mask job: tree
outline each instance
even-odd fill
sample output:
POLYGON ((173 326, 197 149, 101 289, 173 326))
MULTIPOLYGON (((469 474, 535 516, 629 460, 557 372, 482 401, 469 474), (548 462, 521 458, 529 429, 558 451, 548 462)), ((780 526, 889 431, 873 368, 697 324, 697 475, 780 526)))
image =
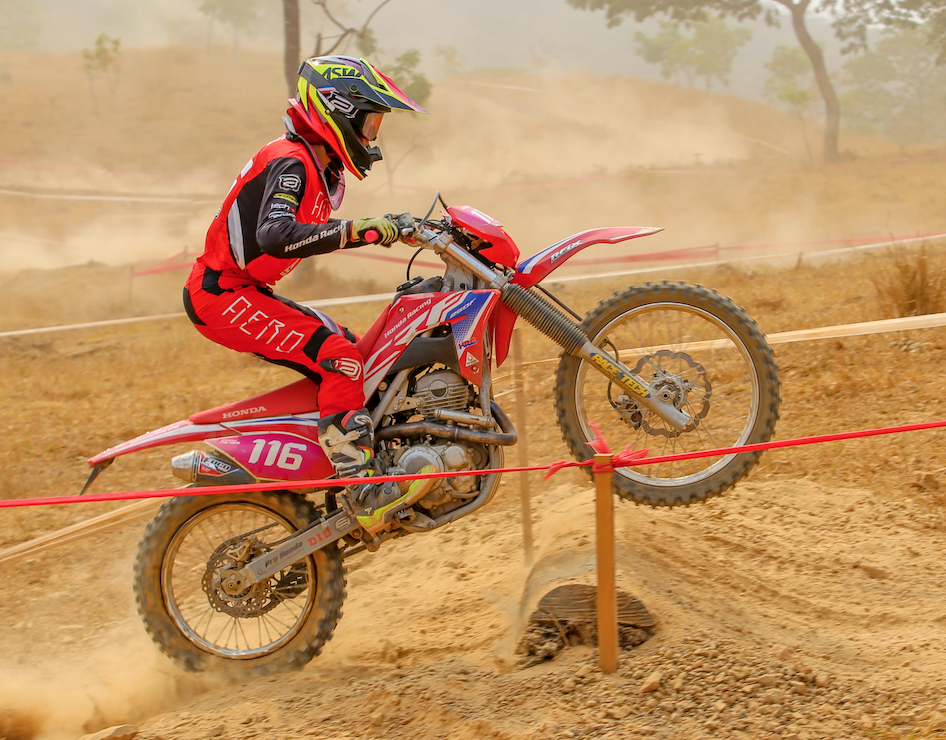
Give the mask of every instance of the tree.
POLYGON ((0 50, 29 50, 35 47, 38 42, 43 23, 39 8, 36 0, 0 0, 0 50))
POLYGON ((104 78, 110 95, 113 100, 120 76, 120 50, 121 42, 119 38, 110 38, 105 33, 100 33, 91 49, 82 49, 81 55, 89 84, 90 94, 92 98, 94 115, 98 115, 99 109, 95 82, 97 78, 104 78))
MULTIPOLYGON (((314 5, 320 8, 327 21, 333 26, 333 33, 324 35, 321 29, 317 34, 312 56, 330 55, 342 49, 354 39, 364 54, 371 54, 376 48, 375 38, 370 26, 376 15, 390 0, 382 0, 369 14, 361 26, 348 26, 338 20, 328 5, 328 0, 310 0, 314 5)), ((283 0, 284 32, 284 74, 290 96, 295 95, 298 81, 298 69, 301 62, 301 32, 299 0, 283 0)))
POLYGON ((765 83, 764 94, 774 101, 782 104, 795 113, 799 121, 809 161, 813 163, 811 148, 808 140, 805 113, 811 103, 812 97, 810 91, 813 81, 811 68, 803 51, 797 47, 778 46, 774 49, 772 58, 764 67, 771 73, 765 83))
POLYGON ((877 42, 875 49, 848 61, 844 67, 846 89, 841 98, 845 108, 845 119, 855 126, 884 134, 900 144, 914 144, 943 139, 946 135, 946 67, 936 65, 937 51, 925 42, 924 34, 919 29, 888 33, 877 42))
POLYGON ((448 77, 456 77, 461 74, 465 65, 465 59, 454 46, 450 45, 447 46, 439 45, 433 48, 433 54, 439 61, 443 68, 444 74, 448 77))
POLYGON ((663 78, 678 80, 681 73, 691 88, 695 78, 702 78, 705 88, 710 89, 714 80, 727 87, 733 61, 739 48, 751 39, 752 33, 748 28, 729 28, 723 19, 717 16, 709 16, 706 21, 692 23, 693 37, 684 36, 681 32, 681 25, 664 19, 659 24, 660 30, 656 36, 649 37, 639 31, 634 35, 638 53, 649 63, 661 65, 663 78))
MULTIPOLYGON (((361 56, 384 57, 384 52, 379 48, 375 34, 370 25, 379 11, 392 0, 382 0, 370 13, 360 26, 347 26, 337 18, 329 7, 328 0, 311 0, 311 2, 322 10, 325 17, 334 27, 333 33, 325 34, 321 29, 316 35, 312 56, 324 56, 345 51, 349 44, 353 44, 361 56)), ((426 101, 431 91, 430 84, 426 77, 418 68, 420 60, 420 52, 416 49, 409 49, 398 56, 389 64, 381 65, 413 99, 422 104, 426 101)), ((290 75, 287 57, 285 70, 291 96, 295 94, 298 77, 298 62, 290 75)))
POLYGON ((288 93, 291 98, 296 93, 298 78, 298 69, 301 62, 301 34, 299 0, 283 0, 284 30, 284 74, 288 89, 288 93))
POLYGON ((696 76, 703 79, 706 89, 710 88, 714 79, 724 86, 728 86, 734 60, 740 48, 752 38, 752 31, 747 28, 729 28, 724 19, 718 16, 714 16, 702 23, 696 24, 689 58, 689 62, 696 76))
POLYGON ((774 5, 761 0, 567 0, 573 7, 591 11, 604 10, 609 27, 617 26, 628 14, 639 22, 654 16, 665 16, 676 22, 704 20, 710 11, 741 20, 760 18, 773 25, 778 25, 780 18, 776 5, 788 11, 796 37, 810 64, 826 111, 823 149, 825 162, 836 162, 839 158, 840 102, 826 67, 823 52, 808 30, 806 20, 810 13, 832 18, 835 34, 842 44, 845 53, 865 48, 868 28, 877 25, 895 26, 914 25, 926 19, 939 19, 942 25, 942 38, 946 46, 946 10, 940 9, 944 0, 808 0, 771 0, 774 5))
POLYGON ((684 64, 690 42, 681 34, 679 25, 670 21, 662 20, 659 24, 659 30, 657 34, 651 37, 639 32, 635 33, 635 51, 649 64, 660 65, 662 76, 666 79, 672 79, 678 83, 681 73, 685 78, 688 86, 692 86, 692 80, 689 75, 690 70, 684 64))
POLYGON ((257 20, 260 13, 259 0, 200 0, 198 10, 209 18, 208 45, 214 22, 219 22, 224 25, 230 27, 233 39, 233 54, 235 60, 238 54, 240 35, 249 31, 257 20))
POLYGON ((393 65, 387 65, 387 72, 411 98, 422 105, 428 100, 432 91, 429 80, 418 68, 420 61, 420 52, 416 49, 410 49, 395 58, 393 65))

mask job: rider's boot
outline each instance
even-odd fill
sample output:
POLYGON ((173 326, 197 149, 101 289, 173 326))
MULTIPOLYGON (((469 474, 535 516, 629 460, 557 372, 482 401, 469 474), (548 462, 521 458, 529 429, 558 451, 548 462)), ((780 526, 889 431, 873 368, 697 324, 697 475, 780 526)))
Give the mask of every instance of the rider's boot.
MULTIPOLYGON (((319 442, 334 467, 339 478, 364 477, 383 472, 380 461, 374 455, 374 430, 370 416, 365 408, 355 411, 338 413, 321 418, 319 422, 319 442)), ((391 515, 417 502, 427 494, 435 483, 434 478, 396 483, 363 483, 350 485, 346 488, 358 522, 368 533, 375 533, 385 526, 391 515)), ((436 472, 433 466, 425 466, 418 473, 436 472)))

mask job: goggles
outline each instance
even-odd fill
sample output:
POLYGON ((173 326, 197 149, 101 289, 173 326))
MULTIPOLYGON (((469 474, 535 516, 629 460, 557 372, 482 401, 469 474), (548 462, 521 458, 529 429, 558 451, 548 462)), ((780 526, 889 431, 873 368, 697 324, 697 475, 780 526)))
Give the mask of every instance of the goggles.
POLYGON ((381 123, 384 114, 379 112, 367 112, 364 116, 360 126, 362 136, 368 141, 372 141, 377 138, 381 123))

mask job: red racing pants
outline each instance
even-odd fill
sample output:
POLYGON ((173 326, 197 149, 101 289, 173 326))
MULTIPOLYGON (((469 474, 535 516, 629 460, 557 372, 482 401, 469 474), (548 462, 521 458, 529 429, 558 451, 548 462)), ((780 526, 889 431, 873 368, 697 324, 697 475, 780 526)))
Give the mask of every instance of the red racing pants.
POLYGON ((319 409, 322 416, 364 408, 365 402, 363 360, 355 344, 356 336, 323 313, 271 293, 268 289, 251 285, 229 289, 220 289, 217 271, 199 268, 194 270, 184 292, 184 303, 189 317, 201 334, 219 344, 237 351, 253 354, 272 363, 292 368, 319 384, 319 409))

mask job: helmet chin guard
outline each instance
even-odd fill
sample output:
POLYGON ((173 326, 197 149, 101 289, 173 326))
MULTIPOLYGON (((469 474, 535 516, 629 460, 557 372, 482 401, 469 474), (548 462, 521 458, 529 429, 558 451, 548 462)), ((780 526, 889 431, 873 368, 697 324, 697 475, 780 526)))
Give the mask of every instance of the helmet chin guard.
POLYGON ((377 134, 383 115, 394 110, 403 110, 426 113, 424 109, 414 101, 390 79, 365 60, 344 56, 327 56, 308 59, 300 66, 297 98, 289 101, 291 107, 288 112, 295 126, 295 133, 307 139, 315 138, 326 146, 354 176, 363 180, 374 163, 382 159, 380 148, 370 144, 377 134))

